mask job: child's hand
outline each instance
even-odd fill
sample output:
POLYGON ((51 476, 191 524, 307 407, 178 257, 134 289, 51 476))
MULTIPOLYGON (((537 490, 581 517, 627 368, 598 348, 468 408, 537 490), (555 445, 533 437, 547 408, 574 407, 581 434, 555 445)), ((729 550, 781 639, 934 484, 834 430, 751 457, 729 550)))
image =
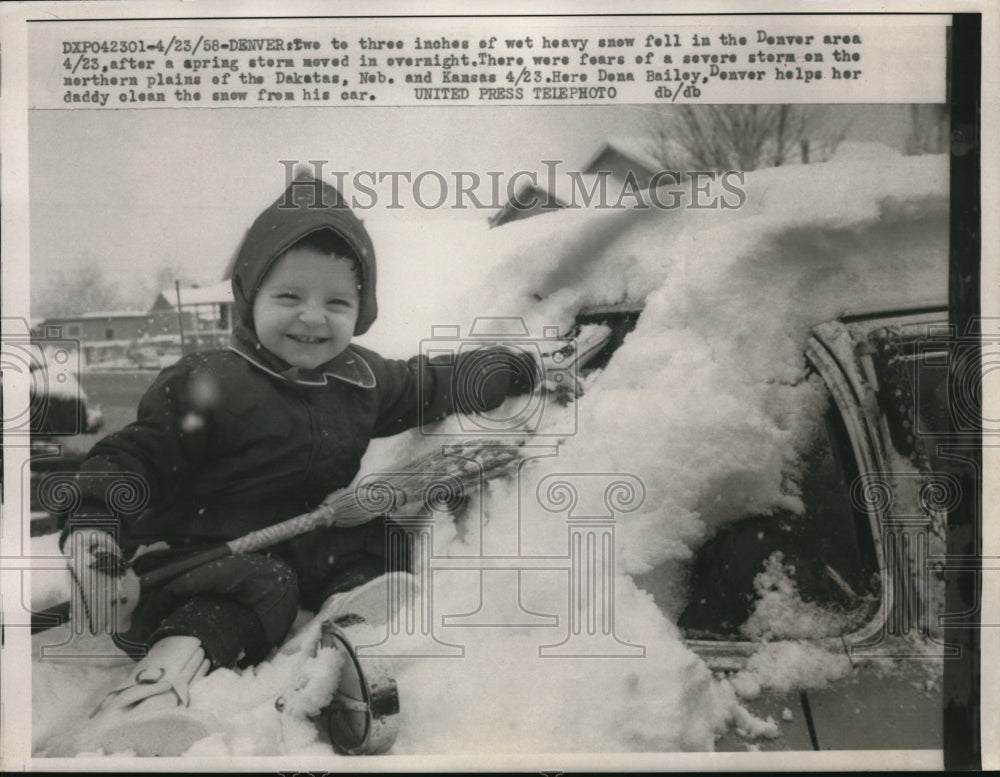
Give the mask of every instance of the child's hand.
POLYGON ((139 580, 123 556, 112 535, 100 529, 78 529, 71 532, 67 542, 68 560, 74 591, 71 613, 73 618, 81 618, 92 635, 125 631, 130 623, 132 613, 138 602, 140 590, 139 580))
POLYGON ((605 324, 588 324, 579 328, 574 337, 565 341, 564 345, 541 355, 542 384, 547 391, 551 392, 556 401, 564 405, 581 396, 584 390, 579 370, 605 348, 612 334, 612 329, 605 324))
POLYGON ((582 388, 576 371, 573 367, 576 359, 576 342, 570 341, 563 346, 552 351, 541 355, 542 387, 561 405, 565 405, 582 395, 582 388))

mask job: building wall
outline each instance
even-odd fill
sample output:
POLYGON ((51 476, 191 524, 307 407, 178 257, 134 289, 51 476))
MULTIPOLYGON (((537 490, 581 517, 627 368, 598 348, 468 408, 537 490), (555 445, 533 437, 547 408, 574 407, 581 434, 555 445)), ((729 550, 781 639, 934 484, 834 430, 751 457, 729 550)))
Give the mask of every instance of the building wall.
POLYGON ((110 316, 106 318, 82 317, 70 317, 46 319, 43 326, 47 328, 54 327, 61 327, 61 336, 70 339, 77 339, 83 342, 89 342, 115 340, 131 340, 141 336, 149 330, 150 321, 148 316, 110 316))
POLYGON ((180 318, 175 307, 156 307, 147 314, 113 314, 97 316, 69 316, 45 319, 37 323, 33 330, 34 337, 42 340, 55 337, 79 342, 83 366, 102 364, 117 360, 125 360, 151 349, 157 349, 157 356, 163 356, 163 349, 175 349, 178 355, 195 351, 227 347, 233 320, 233 303, 213 303, 200 305, 184 306, 180 318), (182 350, 180 332, 182 323, 184 336, 182 350))
MULTIPOLYGON (((179 319, 175 308, 152 311, 149 315, 149 329, 148 334, 153 337, 165 335, 179 335, 179 319)), ((193 330, 196 326, 194 315, 186 311, 181 314, 185 333, 193 330)))

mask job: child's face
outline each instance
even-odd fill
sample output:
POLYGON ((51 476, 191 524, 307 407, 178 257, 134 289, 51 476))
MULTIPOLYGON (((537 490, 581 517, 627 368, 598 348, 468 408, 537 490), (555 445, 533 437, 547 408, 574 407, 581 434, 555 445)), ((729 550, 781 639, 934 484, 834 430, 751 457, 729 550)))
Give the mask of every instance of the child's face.
POLYGON ((262 345, 294 367, 312 369, 340 354, 350 344, 359 312, 359 294, 351 260, 325 254, 310 248, 293 248, 284 255, 269 272, 254 301, 253 316, 256 334, 262 345))

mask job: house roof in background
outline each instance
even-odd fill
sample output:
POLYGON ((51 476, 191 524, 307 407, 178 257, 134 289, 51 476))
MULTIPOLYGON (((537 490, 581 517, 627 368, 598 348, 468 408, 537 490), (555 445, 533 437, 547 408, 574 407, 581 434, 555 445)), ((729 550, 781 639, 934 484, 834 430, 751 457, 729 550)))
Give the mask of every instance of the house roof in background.
POLYGON ((111 310, 109 311, 92 311, 78 314, 57 316, 51 316, 40 319, 32 319, 33 322, 37 321, 38 325, 52 322, 61 321, 92 319, 146 318, 148 313, 144 311, 126 310, 111 310))
POLYGON ((662 166, 652 155, 648 149, 649 140, 644 138, 630 137, 609 137, 598 149, 582 168, 583 172, 590 173, 596 172, 593 167, 601 158, 609 152, 622 156, 640 165, 649 172, 658 171, 662 166))

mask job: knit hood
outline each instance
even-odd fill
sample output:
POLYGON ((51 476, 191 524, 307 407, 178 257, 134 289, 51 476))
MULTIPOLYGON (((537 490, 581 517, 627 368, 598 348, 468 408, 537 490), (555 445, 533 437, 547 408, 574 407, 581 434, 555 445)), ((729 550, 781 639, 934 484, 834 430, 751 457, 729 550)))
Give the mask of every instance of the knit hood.
POLYGON ((361 221, 351 211, 336 188, 309 175, 298 175, 280 197, 260 214, 248 231, 238 253, 231 278, 236 314, 230 345, 231 349, 265 371, 300 385, 325 385, 329 376, 370 389, 375 385, 375 379, 366 361, 352 345, 331 361, 310 370, 291 366, 262 346, 257 336, 253 320, 254 300, 267 274, 277 259, 297 241, 317 231, 330 229, 346 242, 358 259, 361 282, 358 317, 353 335, 360 335, 367 331, 377 316, 376 287, 376 265, 373 244, 361 221))
POLYGON ((278 257, 300 239, 316 231, 328 229, 340 236, 351 248, 359 261, 361 280, 359 311, 354 334, 360 335, 366 332, 377 317, 376 286, 376 263, 373 243, 362 223, 347 206, 340 193, 334 186, 307 175, 299 175, 280 197, 259 215, 247 233, 238 253, 231 279, 238 321, 245 329, 244 336, 255 331, 252 314, 254 300, 266 275, 278 257))

